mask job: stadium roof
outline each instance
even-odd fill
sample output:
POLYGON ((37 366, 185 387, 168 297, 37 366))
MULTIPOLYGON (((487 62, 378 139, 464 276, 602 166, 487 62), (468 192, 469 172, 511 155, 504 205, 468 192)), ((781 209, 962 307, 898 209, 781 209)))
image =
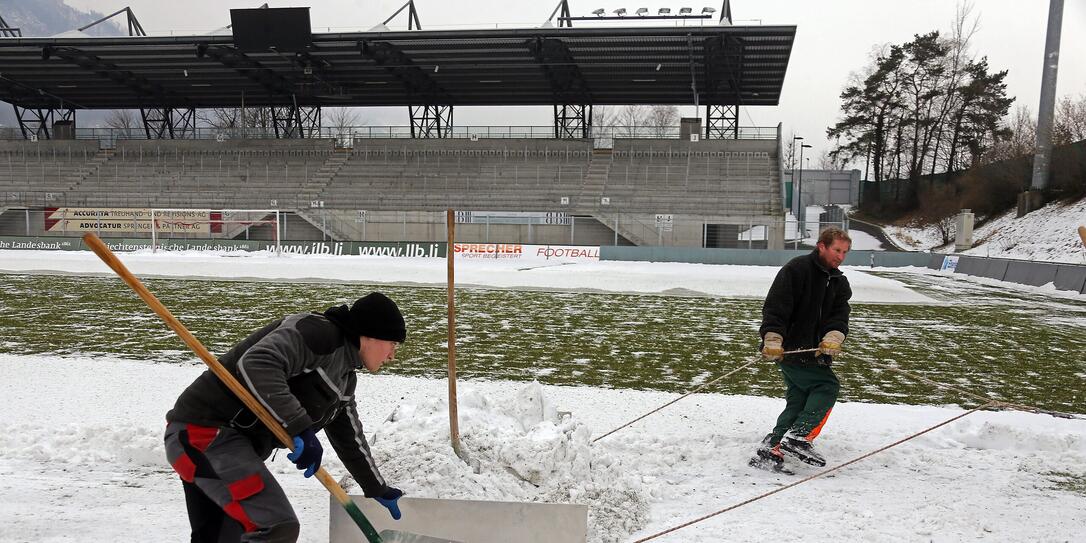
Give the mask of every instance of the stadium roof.
POLYGON ((753 106, 778 104, 795 33, 795 26, 677 26, 673 27, 565 28, 411 31, 312 34, 312 47, 297 53, 271 50, 244 53, 235 48, 232 35, 185 36, 0 38, 0 100, 27 108, 112 109, 146 107, 202 108, 252 106, 390 106, 419 105, 684 104, 693 104, 692 77, 700 104, 753 106))

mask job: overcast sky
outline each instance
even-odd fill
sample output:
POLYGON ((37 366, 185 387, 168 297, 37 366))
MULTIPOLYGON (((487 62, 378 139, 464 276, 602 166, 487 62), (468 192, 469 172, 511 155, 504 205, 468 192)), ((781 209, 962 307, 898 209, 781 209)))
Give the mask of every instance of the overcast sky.
MULTIPOLYGON (((881 44, 902 44, 916 34, 938 30, 948 33, 956 12, 955 0, 912 0, 908 2, 877 0, 735 0, 731 6, 736 25, 797 25, 797 34, 779 106, 742 108, 739 118, 742 126, 773 126, 783 122, 784 132, 804 136, 815 148, 808 150, 812 165, 829 146, 824 131, 839 118, 839 95, 850 75, 868 63, 871 51, 881 44)), ((1024 105, 1037 114, 1049 2, 1045 0, 976 0, 973 13, 979 20, 979 30, 973 40, 973 53, 987 56, 993 71, 1008 69, 1008 94, 1016 98, 1015 106, 1024 105)), ((258 7, 263 1, 209 0, 64 0, 73 7, 109 13, 130 5, 148 34, 196 34, 228 25, 230 8, 258 7)), ((539 26, 550 14, 558 0, 415 0, 423 29, 486 27, 539 26)), ((367 30, 393 13, 405 0, 267 0, 271 7, 309 6, 313 32, 346 32, 367 30)), ((1086 0, 1066 0, 1064 7, 1057 97, 1086 95, 1086 0)), ((552 108, 465 108, 456 108, 454 121, 458 125, 552 124, 552 108)), ((573 15, 588 15, 595 9, 637 8, 692 7, 696 13, 706 6, 720 8, 719 0, 695 2, 654 1, 640 2, 568 0, 573 15)), ((408 124, 406 108, 365 111, 364 116, 369 124, 408 124)), ((394 29, 407 29, 403 13, 389 25, 394 29)), ((693 115, 693 105, 680 108, 683 116, 693 115)))

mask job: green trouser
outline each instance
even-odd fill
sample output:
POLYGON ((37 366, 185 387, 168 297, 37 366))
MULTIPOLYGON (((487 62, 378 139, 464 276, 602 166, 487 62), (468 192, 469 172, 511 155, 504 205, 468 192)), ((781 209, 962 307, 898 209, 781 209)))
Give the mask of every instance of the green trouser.
POLYGON ((788 364, 779 364, 787 389, 785 398, 786 406, 779 416, 772 434, 771 445, 778 444, 786 432, 812 440, 818 435, 836 401, 840 386, 838 379, 830 367, 822 366, 804 366, 788 364))

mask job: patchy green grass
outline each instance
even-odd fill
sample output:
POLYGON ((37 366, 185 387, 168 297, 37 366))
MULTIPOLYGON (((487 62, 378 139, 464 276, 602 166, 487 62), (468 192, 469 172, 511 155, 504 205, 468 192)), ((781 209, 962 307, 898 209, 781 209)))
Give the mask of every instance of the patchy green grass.
MULTIPOLYGON (((536 380, 546 383, 683 391, 740 366, 755 354, 761 302, 748 299, 474 289, 457 290, 458 373, 465 378, 536 380)), ((1025 293, 907 273, 885 273, 945 303, 940 305, 894 305, 854 304, 847 350, 976 393, 1057 410, 1086 413, 1086 301, 1025 293)), ((172 362, 195 360, 187 348, 124 284, 115 278, 41 275, 0 275, 0 353, 111 356, 172 362)), ((445 289, 437 288, 330 283, 298 283, 149 279, 146 286, 213 352, 222 353, 249 332, 282 315, 346 303, 371 290, 382 290, 397 300, 408 319, 409 339, 389 373, 434 377, 444 376, 446 366, 445 289)), ((837 365, 844 400, 918 404, 976 404, 959 393, 940 389, 844 356, 837 365)), ((714 386, 715 392, 778 396, 783 386, 773 364, 759 363, 714 386)))
POLYGON ((1086 475, 1066 472, 1047 472, 1043 474, 1053 483, 1053 488, 1064 491, 1086 496, 1086 475))

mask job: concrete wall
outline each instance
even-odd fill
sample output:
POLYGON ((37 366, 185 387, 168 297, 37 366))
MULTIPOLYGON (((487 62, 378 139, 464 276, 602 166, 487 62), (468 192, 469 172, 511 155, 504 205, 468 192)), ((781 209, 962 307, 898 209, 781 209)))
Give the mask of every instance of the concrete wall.
POLYGON ((768 153, 775 158, 777 154, 777 139, 771 139, 704 139, 694 142, 675 139, 620 139, 616 138, 613 149, 616 156, 628 152, 644 153, 648 152, 659 153, 664 157, 669 152, 763 152, 768 153))
POLYGON ((46 152, 52 153, 54 151, 65 151, 69 149, 89 150, 93 154, 98 148, 98 142, 91 140, 40 140, 35 142, 24 140, 0 140, 0 153, 7 152, 41 152, 44 156, 46 152))
POLYGON ((802 187, 799 187, 801 170, 796 170, 794 176, 792 170, 783 171, 784 182, 792 182, 792 210, 795 215, 796 191, 802 188, 802 204, 809 205, 859 205, 860 177, 861 172, 857 169, 847 170, 816 170, 804 169, 802 173, 802 187))
POLYGON ((958 256, 958 261, 955 271, 957 273, 1034 286, 1041 286, 1052 282, 1058 290, 1067 290, 1086 294, 1086 265, 979 257, 975 256, 957 255, 931 254, 927 266, 932 269, 940 269, 946 256, 958 256))
MULTIPOLYGON (((142 148, 146 152, 160 149, 165 152, 221 151, 225 152, 271 150, 279 151, 288 150, 317 149, 330 151, 334 150, 334 140, 330 139, 227 139, 222 142, 215 140, 188 140, 177 139, 173 140, 119 140, 116 144, 117 153, 121 153, 123 149, 128 152, 137 151, 142 148)), ((96 147, 98 142, 92 142, 96 147)))
POLYGON ((401 153, 416 154, 437 151, 464 150, 476 150, 493 151, 497 154, 510 151, 519 152, 527 151, 532 152, 546 151, 556 155, 568 153, 579 152, 579 157, 585 159, 591 154, 592 146, 590 140, 578 139, 559 140, 522 138, 490 139, 481 139, 474 141, 467 139, 439 139, 368 138, 355 140, 352 152, 357 154, 369 151, 388 150, 396 150, 401 153))
MULTIPOLYGON (((711 249, 683 247, 625 247, 603 246, 600 253, 601 260, 643 261, 662 262, 680 262, 714 264, 780 266, 797 256, 808 254, 808 250, 711 249)), ((849 266, 872 266, 882 267, 927 266, 931 257, 926 253, 871 251, 856 250, 849 253, 844 265, 849 266)))

